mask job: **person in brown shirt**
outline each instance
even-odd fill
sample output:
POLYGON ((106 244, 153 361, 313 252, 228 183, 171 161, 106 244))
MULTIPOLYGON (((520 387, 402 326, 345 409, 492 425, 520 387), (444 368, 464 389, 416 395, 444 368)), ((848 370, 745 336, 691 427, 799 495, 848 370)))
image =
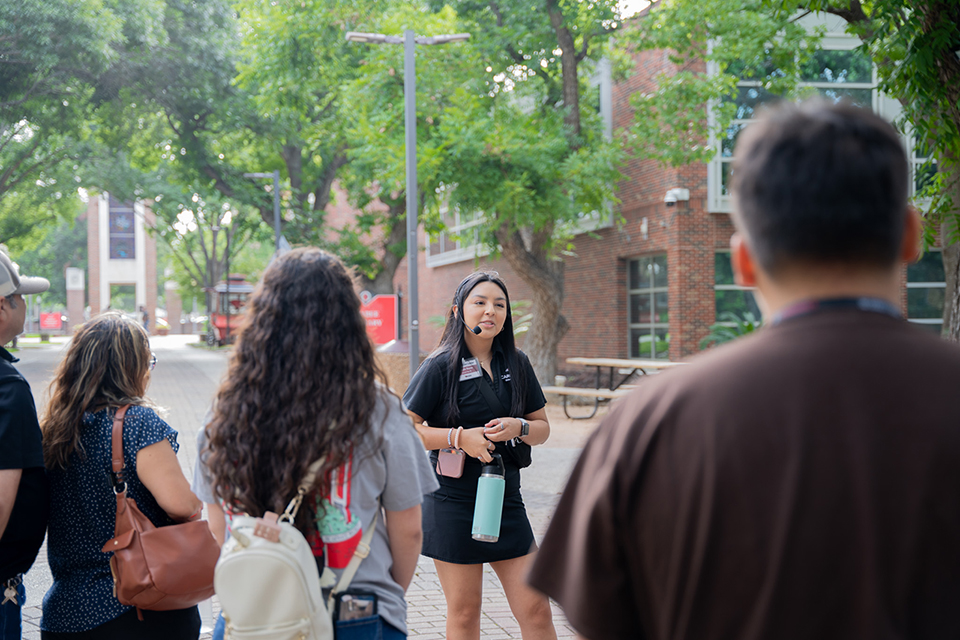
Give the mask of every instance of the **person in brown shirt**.
POLYGON ((740 134, 733 177, 736 228, 731 258, 739 284, 756 287, 767 325, 756 334, 693 359, 690 365, 654 377, 613 408, 587 444, 559 504, 528 581, 556 600, 579 635, 593 640, 626 638, 697 639, 958 638, 960 629, 960 348, 902 320, 899 310, 902 264, 918 256, 919 216, 907 207, 908 163, 895 130, 878 116, 850 105, 818 102, 778 107, 740 134))

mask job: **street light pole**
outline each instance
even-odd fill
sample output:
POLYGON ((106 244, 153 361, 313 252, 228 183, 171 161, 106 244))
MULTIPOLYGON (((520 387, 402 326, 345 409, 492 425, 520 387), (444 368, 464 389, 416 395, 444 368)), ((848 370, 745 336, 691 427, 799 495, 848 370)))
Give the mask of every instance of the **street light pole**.
POLYGON ((419 367, 419 320, 417 263, 418 251, 417 231, 418 227, 418 208, 416 144, 416 111, 415 44, 432 45, 463 41, 470 37, 470 33, 443 35, 428 37, 416 37, 414 31, 407 29, 403 38, 377 33, 347 32, 346 37, 347 41, 376 44, 404 44, 404 66, 406 173, 407 256, 408 280, 408 305, 409 376, 411 380, 419 367))
POLYGON ((246 178, 273 178, 273 184, 274 223, 275 238, 275 255, 279 255, 280 249, 281 228, 280 213, 280 197, 279 190, 280 170, 275 170, 271 173, 255 172, 242 174, 246 178))
POLYGON ((419 319, 418 296, 418 241, 417 237, 418 221, 418 213, 416 133, 416 85, 415 62, 415 35, 413 30, 406 30, 404 34, 404 75, 406 170, 406 209, 408 292, 409 298, 408 307, 409 375, 411 381, 419 366, 419 319))

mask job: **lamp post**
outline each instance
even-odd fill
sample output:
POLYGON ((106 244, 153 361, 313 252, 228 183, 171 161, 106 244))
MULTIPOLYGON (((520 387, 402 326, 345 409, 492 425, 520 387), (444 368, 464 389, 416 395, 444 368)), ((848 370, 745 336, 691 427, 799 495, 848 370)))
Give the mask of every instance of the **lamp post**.
POLYGON ((404 30, 404 37, 376 33, 348 32, 346 36, 347 41, 374 44, 404 44, 405 143, 406 151, 406 205, 407 227, 408 307, 409 370, 411 380, 419 367, 419 327, 417 257, 418 253, 417 239, 418 211, 416 144, 416 94, 415 71, 415 44, 432 45, 464 41, 470 37, 469 33, 442 35, 427 37, 416 37, 413 30, 404 30))
POLYGON ((280 238, 281 234, 280 227, 280 206, 279 183, 279 178, 280 174, 279 170, 275 170, 271 173, 256 172, 252 173, 244 173, 242 177, 249 178, 273 178, 274 212, 275 250, 275 256, 279 254, 280 248, 280 238))

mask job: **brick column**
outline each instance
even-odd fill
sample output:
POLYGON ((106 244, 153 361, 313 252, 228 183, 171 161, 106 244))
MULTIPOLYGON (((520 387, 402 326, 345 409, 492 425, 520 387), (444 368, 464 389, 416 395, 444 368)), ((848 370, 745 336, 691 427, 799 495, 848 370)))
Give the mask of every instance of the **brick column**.
POLYGON ((68 319, 65 328, 66 335, 72 335, 74 327, 83 323, 84 319, 84 303, 85 299, 84 274, 83 269, 70 267, 66 269, 67 311, 68 319))
MULTIPOLYGON (((87 242, 88 248, 89 303, 91 317, 99 314, 103 307, 101 303, 100 276, 101 271, 99 229, 100 220, 99 211, 99 194, 91 192, 89 196, 86 218, 88 234, 87 242)), ((106 294, 106 299, 109 300, 109 290, 106 294)))
POLYGON ((170 334, 182 334, 184 325, 181 323, 182 307, 182 300, 177 290, 177 283, 167 280, 164 284, 166 304, 167 318, 170 329, 170 334))
POLYGON ((156 218, 154 213, 145 202, 144 207, 144 215, 145 277, 146 290, 145 294, 146 306, 150 318, 149 331, 153 335, 156 331, 156 318, 158 285, 157 276, 157 256, 156 239, 152 232, 156 226, 156 218))

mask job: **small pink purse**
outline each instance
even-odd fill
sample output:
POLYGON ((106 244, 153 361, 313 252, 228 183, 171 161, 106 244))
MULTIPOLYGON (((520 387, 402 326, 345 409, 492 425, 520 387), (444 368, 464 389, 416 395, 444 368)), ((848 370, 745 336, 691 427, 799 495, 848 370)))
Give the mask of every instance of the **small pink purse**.
MULTIPOLYGON (((461 477, 463 471, 465 459, 465 454, 459 447, 459 439, 464 427, 457 427, 455 439, 452 447, 439 450, 436 470, 437 474, 447 477, 456 478, 461 477)), ((449 442, 449 433, 448 435, 448 444, 449 442)))

